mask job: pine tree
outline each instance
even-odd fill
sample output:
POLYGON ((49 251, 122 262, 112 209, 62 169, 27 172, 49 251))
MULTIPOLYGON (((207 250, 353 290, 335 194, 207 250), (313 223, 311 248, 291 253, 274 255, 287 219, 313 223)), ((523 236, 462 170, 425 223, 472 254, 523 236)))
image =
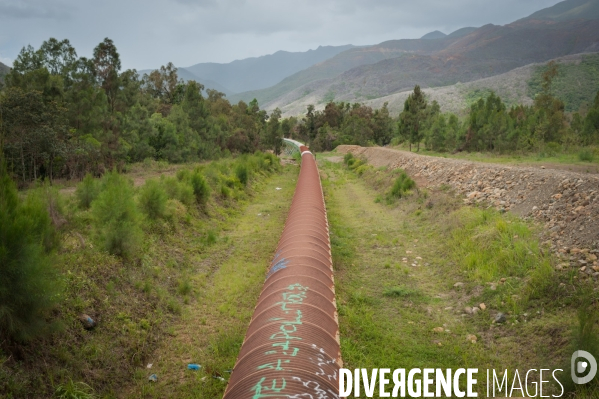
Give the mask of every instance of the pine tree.
POLYGON ((417 144, 417 151, 419 151, 420 141, 422 141, 424 132, 424 123, 426 119, 426 113, 427 103, 421 90, 419 85, 416 85, 413 92, 404 103, 404 109, 400 115, 400 134, 409 141, 411 152, 412 144, 417 144))

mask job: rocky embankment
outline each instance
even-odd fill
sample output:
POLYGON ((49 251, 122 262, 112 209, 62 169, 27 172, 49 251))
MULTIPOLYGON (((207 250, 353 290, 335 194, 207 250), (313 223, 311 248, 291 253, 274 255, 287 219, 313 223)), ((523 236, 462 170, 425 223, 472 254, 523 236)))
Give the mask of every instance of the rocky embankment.
POLYGON ((338 152, 344 154, 350 152, 355 156, 362 156, 372 165, 376 167, 385 166, 403 169, 416 180, 421 187, 438 188, 444 185, 449 185, 459 194, 464 196, 463 201, 467 204, 482 204, 494 207, 501 211, 510 211, 524 218, 531 218, 541 223, 544 227, 544 240, 558 256, 561 262, 557 265, 557 269, 578 268, 582 277, 593 277, 599 280, 599 175, 539 168, 480 163, 455 159, 448 159, 414 154, 409 152, 377 147, 364 147, 343 145, 336 148, 338 152))

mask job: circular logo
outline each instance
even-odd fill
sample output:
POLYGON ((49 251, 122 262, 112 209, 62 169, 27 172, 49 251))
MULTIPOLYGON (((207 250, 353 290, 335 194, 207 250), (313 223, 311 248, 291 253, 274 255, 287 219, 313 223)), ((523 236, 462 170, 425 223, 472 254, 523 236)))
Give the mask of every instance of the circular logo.
POLYGON ((579 384, 585 384, 591 381, 595 376, 597 372, 597 362, 595 358, 588 352, 581 350, 577 350, 579 351, 574 352, 571 359, 571 375, 574 383, 579 384), (583 377, 579 377, 578 374, 583 374, 588 373, 583 377), (583 358, 584 360, 580 359, 583 358))

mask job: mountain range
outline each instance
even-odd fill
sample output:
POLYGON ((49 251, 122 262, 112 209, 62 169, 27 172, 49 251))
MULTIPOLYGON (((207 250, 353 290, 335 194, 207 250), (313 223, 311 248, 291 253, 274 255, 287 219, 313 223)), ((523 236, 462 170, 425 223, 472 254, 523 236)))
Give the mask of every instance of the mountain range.
MULTIPOLYGON (((303 52, 278 51, 274 54, 237 60, 229 63, 200 63, 188 67, 178 68, 178 76, 184 80, 196 80, 208 88, 217 90, 224 93, 228 96, 238 93, 254 90, 263 89, 276 84, 286 77, 325 60, 354 47, 349 45, 341 46, 320 46, 316 49, 303 52)), ((140 74, 148 73, 152 70, 141 70, 140 74)))
MULTIPOLYGON (((417 84, 423 87, 436 87, 468 82, 497 75, 525 65, 547 61, 564 55, 599 51, 599 23, 595 20, 572 20, 560 22, 542 22, 520 23, 503 26, 486 25, 459 39, 420 39, 413 42, 435 42, 444 46, 435 52, 418 51, 406 52, 399 56, 383 60, 373 64, 359 66, 346 71, 333 78, 309 82, 271 100, 268 96, 274 88, 252 93, 266 109, 280 108, 284 113, 300 104, 305 108, 308 104, 323 104, 332 100, 341 101, 360 102, 411 89, 417 84)), ((393 43, 385 43, 386 47, 393 43)))
POLYGON ((489 24, 478 28, 464 28, 447 36, 439 31, 429 33, 420 39, 391 40, 377 45, 352 49, 338 54, 330 59, 288 77, 272 87, 229 96, 232 102, 256 98, 264 109, 271 110, 277 107, 286 115, 294 115, 305 111, 307 104, 313 104, 320 110, 329 100, 363 102, 406 91, 418 84, 425 88, 445 86, 492 77, 529 64, 546 62, 552 59, 573 54, 599 51, 599 0, 567 0, 507 25, 501 26, 489 24))
MULTIPOLYGON (((531 71, 531 65, 538 65, 553 59, 574 56, 579 61, 581 53, 599 53, 599 0, 566 0, 504 26, 489 24, 479 27, 464 27, 448 34, 436 30, 416 39, 391 40, 368 46, 321 46, 316 49, 303 52, 279 51, 273 54, 239 60, 228 63, 201 63, 178 69, 179 77, 185 81, 196 80, 208 88, 223 92, 231 102, 258 100, 261 108, 268 110, 280 108, 285 116, 303 114, 310 103, 321 110, 328 101, 358 102, 380 106, 387 99, 394 110, 401 106, 400 102, 417 83, 428 93, 460 92, 460 104, 464 104, 465 86, 481 90, 486 83, 493 82, 494 87, 500 87, 499 81, 513 75, 511 71, 531 71), (443 87, 448 90, 436 90, 443 87)), ((0 81, 9 68, 0 63, 0 81)), ((530 102, 529 93, 517 97, 530 102)), ((152 70, 141 70, 139 74, 148 73, 152 70)))

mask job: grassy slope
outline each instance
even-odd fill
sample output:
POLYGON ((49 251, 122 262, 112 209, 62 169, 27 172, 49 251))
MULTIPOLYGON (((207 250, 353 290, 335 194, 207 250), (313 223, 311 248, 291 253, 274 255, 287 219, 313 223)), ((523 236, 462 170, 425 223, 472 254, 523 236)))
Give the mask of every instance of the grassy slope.
MULTIPOLYGON (((347 368, 389 367, 393 368, 436 367, 447 368, 468 367, 519 370, 543 367, 563 367, 571 355, 569 344, 570 330, 576 320, 575 309, 542 300, 516 301, 512 295, 524 296, 526 286, 523 279, 506 274, 507 282, 501 285, 495 276, 496 291, 471 273, 463 274, 463 255, 451 245, 462 242, 474 244, 474 248, 482 248, 476 241, 477 230, 455 236, 463 218, 475 217, 477 210, 461 207, 456 200, 442 192, 430 192, 428 199, 435 205, 430 209, 424 206, 423 197, 414 195, 393 206, 374 203, 378 193, 384 193, 391 184, 388 172, 377 171, 360 180, 341 165, 324 162, 319 163, 324 176, 325 194, 331 230, 332 251, 336 270, 336 288, 339 307, 343 359, 347 368), (485 301, 488 309, 475 316, 462 316, 464 305, 473 306, 485 301), (492 323, 496 311, 508 313, 508 323, 500 326, 492 323), (469 333, 478 336, 476 345, 467 340, 469 333), (454 282, 465 282, 464 289, 454 289, 454 282), (441 333, 432 332, 437 326, 446 330, 441 333)), ((498 226, 507 226, 510 231, 528 231, 527 227, 509 217, 497 215, 491 217, 498 226)), ((535 236, 529 234, 524 245, 535 246, 535 236)), ((484 388, 484 372, 479 375, 481 394, 484 388)), ((485 237, 492 238, 493 225, 485 237)))
POLYGON ((272 257, 282 230, 294 189, 298 167, 287 167, 283 173, 272 178, 259 187, 259 192, 243 210, 226 221, 221 239, 203 255, 205 267, 213 271, 209 274, 197 273, 190 275, 191 290, 198 293, 196 298, 183 308, 183 318, 170 327, 170 336, 156 344, 156 351, 147 359, 147 363, 153 363, 151 371, 142 366, 136 370, 134 384, 125 396, 132 398, 214 398, 222 396, 227 383, 212 377, 221 375, 228 378, 226 371, 233 367, 263 282, 266 269, 272 257), (204 367, 198 372, 186 370, 187 363, 199 363, 204 367), (156 384, 148 383, 147 378, 150 373, 156 373, 159 379, 156 384))
MULTIPOLYGON (((100 250, 92 238, 90 212, 77 209, 75 196, 68 194, 62 207, 68 223, 63 232, 63 243, 55 261, 61 276, 61 282, 65 288, 58 308, 51 316, 62 324, 59 333, 18 347, 0 349, 0 398, 47 398, 59 386, 69 386, 83 380, 102 398, 120 398, 123 386, 130 386, 139 366, 154 362, 157 367, 151 371, 160 373, 168 368, 152 357, 156 349, 163 342, 173 342, 177 329, 189 316, 188 309, 195 308, 203 314, 204 323, 213 322, 209 317, 213 310, 234 315, 236 307, 204 307, 204 296, 230 253, 250 241, 238 239, 236 227, 246 213, 256 225, 274 227, 275 233, 257 233, 261 241, 255 247, 274 240, 273 249, 265 249, 261 266, 264 271, 278 239, 277 222, 282 226, 283 221, 275 216, 285 212, 271 205, 265 198, 280 199, 287 205, 297 168, 287 167, 282 175, 269 175, 263 171, 255 173, 246 189, 230 189, 231 197, 224 199, 214 187, 205 213, 192 204, 187 210, 179 208, 177 223, 164 221, 144 222, 144 239, 138 260, 128 262, 100 250), (77 318, 80 313, 88 314, 99 323, 93 331, 85 331, 77 318), (261 210, 273 216, 257 217, 261 210), (280 192, 273 189, 278 185, 286 188, 280 192)), ((144 165, 142 173, 136 168, 129 178, 140 184, 147 176, 156 177, 158 173, 173 174, 171 168, 160 165, 144 165)), ((233 173, 234 161, 226 159, 217 162, 215 167, 223 174, 233 173)), ((205 163, 204 168, 213 176, 215 169, 205 163)), ((186 364, 174 366, 172 372, 183 370, 186 364)), ((195 329, 202 321, 196 320, 188 326, 195 329)), ((144 373, 137 381, 147 381, 148 374, 144 373)), ((237 258, 239 268, 247 267, 237 258)), ((62 193, 72 193, 72 188, 66 188, 62 193)), ((228 360, 236 359, 234 352, 228 360)), ((227 286, 229 279, 219 287, 227 286)), ((247 309, 243 314, 248 317, 247 309)))

